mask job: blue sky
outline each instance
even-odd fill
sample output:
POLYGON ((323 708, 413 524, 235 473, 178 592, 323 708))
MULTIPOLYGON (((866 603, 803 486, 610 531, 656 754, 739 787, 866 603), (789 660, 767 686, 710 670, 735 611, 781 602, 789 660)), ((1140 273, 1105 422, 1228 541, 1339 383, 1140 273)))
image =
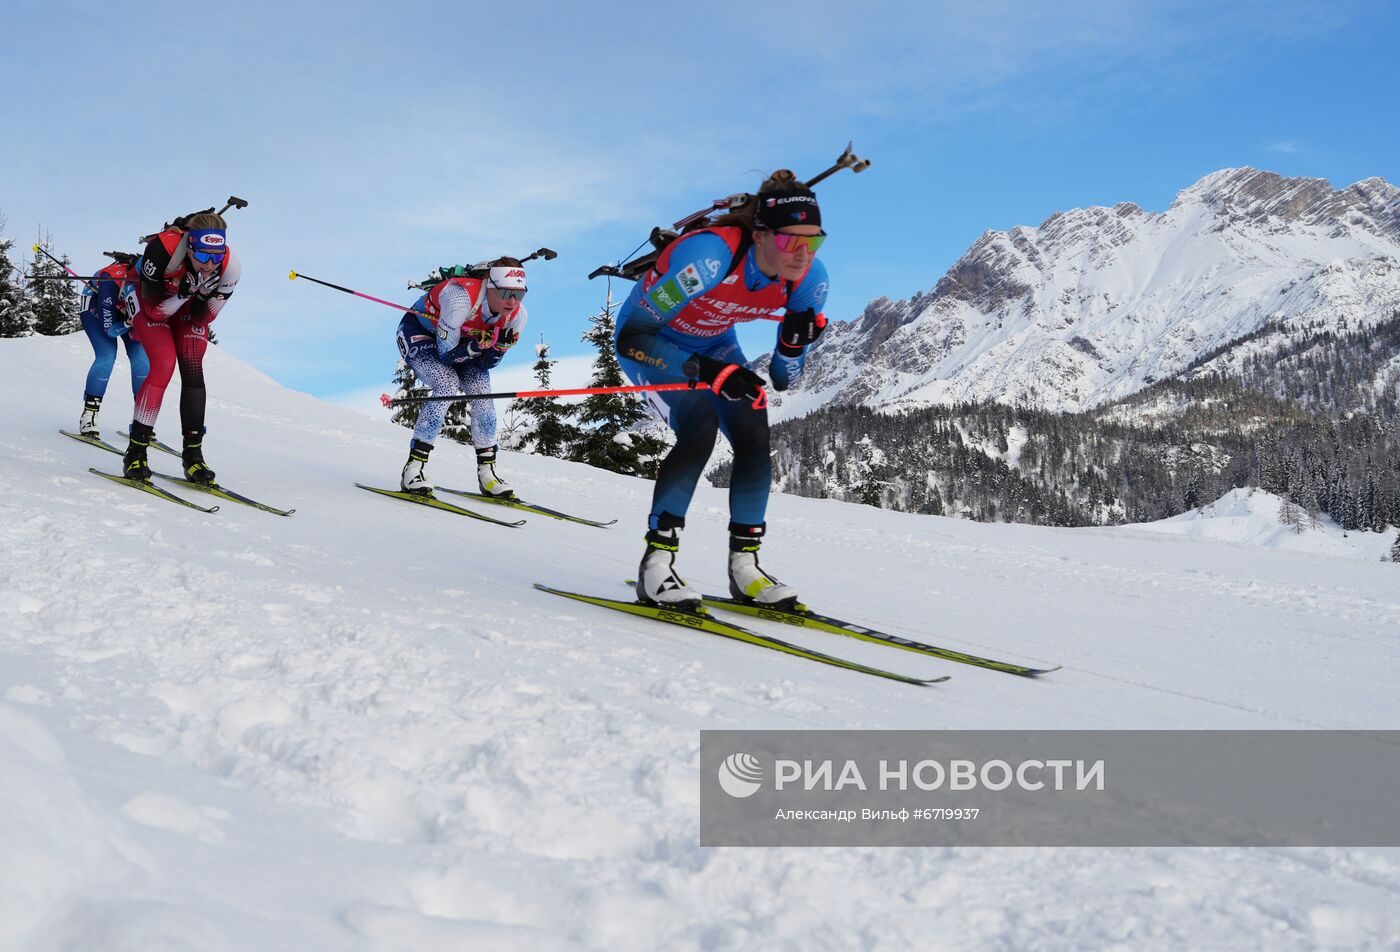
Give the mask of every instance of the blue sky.
MULTIPOLYGON (((1247 165, 1346 184, 1375 174, 1400 183, 1400 141, 1393 95, 1400 86, 1400 4, 1260 2, 711 3, 706 5, 402 3, 111 4, 16 0, 6 3, 0 75, 10 93, 0 105, 0 210, 23 247, 41 225, 80 267, 97 267, 102 249, 124 247, 171 216, 239 194, 252 204, 231 216, 230 242, 244 262, 243 284, 215 326, 225 347, 284 383, 325 397, 384 388, 395 366, 394 311, 287 277, 290 268, 406 304, 414 299, 404 285, 434 265, 552 246, 560 258, 531 268, 529 344, 543 334, 566 363, 555 373, 558 386, 583 386, 587 363, 578 336, 604 301, 605 283, 585 275, 637 247, 653 224, 668 223, 785 165, 805 178, 826 167, 850 139, 873 166, 859 177, 844 172, 818 187, 829 238, 821 253, 833 278, 828 317, 852 320, 870 299, 927 290, 983 230, 1038 223, 1057 209, 1129 201, 1159 211, 1192 182, 1218 168, 1247 165)), ((534 353, 524 346, 505 360, 503 379, 520 384, 534 353)), ((751 357, 771 346, 771 324, 742 333, 751 357)))

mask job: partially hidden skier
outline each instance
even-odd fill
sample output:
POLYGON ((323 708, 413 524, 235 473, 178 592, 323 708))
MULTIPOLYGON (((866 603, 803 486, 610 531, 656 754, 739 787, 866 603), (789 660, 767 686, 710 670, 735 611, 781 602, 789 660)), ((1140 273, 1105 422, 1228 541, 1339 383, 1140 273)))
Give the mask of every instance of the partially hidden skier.
POLYGON ((136 405, 122 473, 129 478, 147 481, 151 478, 147 455, 166 389, 178 364, 181 380, 180 413, 183 441, 182 464, 187 479, 206 484, 215 483, 215 473, 205 464, 202 447, 205 430, 206 391, 201 362, 208 347, 209 327, 234 291, 241 275, 241 266, 228 245, 225 218, 212 212, 201 212, 181 219, 150 239, 137 263, 138 280, 125 289, 129 313, 134 313, 133 334, 146 350, 151 369, 136 397, 136 405))
POLYGON ((826 325, 822 312, 828 289, 827 271, 814 256, 825 235, 816 198, 789 170, 780 170, 764 181, 756 198, 668 244, 619 311, 616 347, 624 371, 638 385, 700 381, 709 385, 709 391, 671 391, 647 394, 650 404, 676 434, 676 443, 659 468, 636 588, 637 597, 645 603, 694 607, 702 598, 676 571, 675 558, 691 497, 720 430, 726 434, 734 452, 730 493, 728 577, 732 596, 765 605, 797 605, 797 592, 764 571, 758 560, 771 481, 770 439, 764 378, 748 368, 734 329, 737 323, 781 315, 770 369, 774 390, 784 391, 801 375, 806 347, 816 341, 826 325))
POLYGON ((79 423, 79 434, 96 437, 99 433, 97 419, 116 360, 119 339, 124 346, 129 363, 133 395, 138 393, 149 371, 149 362, 143 346, 131 335, 131 317, 127 312, 127 301, 123 291, 128 282, 134 280, 136 270, 129 262, 117 260, 96 272, 94 284, 83 287, 80 322, 94 351, 94 358, 86 378, 82 411, 79 423))
MULTIPOLYGON (((403 316, 396 334, 399 351, 416 376, 435 396, 485 394, 491 391, 490 373, 517 342, 528 318, 523 299, 527 291, 526 274, 522 261, 512 257, 499 257, 482 266, 483 276, 453 276, 437 282, 403 316)), ((496 417, 493 401, 480 398, 469 402, 472 440, 477 460, 478 485, 482 494, 514 500, 513 488, 497 475, 496 417)), ((431 496, 434 488, 423 470, 446 418, 447 401, 423 403, 410 444, 409 457, 401 472, 401 488, 404 492, 431 496)))

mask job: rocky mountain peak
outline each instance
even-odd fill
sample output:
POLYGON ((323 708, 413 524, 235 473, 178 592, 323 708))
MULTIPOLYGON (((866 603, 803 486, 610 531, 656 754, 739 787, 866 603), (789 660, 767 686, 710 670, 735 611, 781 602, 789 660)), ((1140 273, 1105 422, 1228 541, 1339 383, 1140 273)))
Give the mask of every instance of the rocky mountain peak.
POLYGON ((1145 211, 1131 202, 1058 211, 1037 225, 983 233, 931 289, 904 301, 875 297, 854 322, 837 321, 812 350, 802 382, 775 403, 775 418, 796 415, 828 402, 886 407, 985 399, 1065 410, 1086 409, 1181 372, 1209 354, 1222 354, 1267 324, 1297 337, 1369 325, 1400 310, 1400 189, 1375 176, 1338 190, 1321 178, 1289 177, 1251 167, 1215 171, 1180 192, 1166 212, 1145 211))

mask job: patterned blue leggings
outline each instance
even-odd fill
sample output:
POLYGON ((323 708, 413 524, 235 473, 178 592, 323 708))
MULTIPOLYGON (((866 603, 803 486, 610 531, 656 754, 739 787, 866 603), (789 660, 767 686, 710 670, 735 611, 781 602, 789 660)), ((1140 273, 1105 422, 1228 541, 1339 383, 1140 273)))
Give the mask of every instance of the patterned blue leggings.
MULTIPOLYGON (((490 392, 490 371, 474 361, 447 364, 438 357, 434 338, 411 318, 401 323, 397 338, 400 352, 420 381, 430 389, 433 395, 477 394, 490 392)), ((473 447, 480 449, 495 446, 497 426, 493 400, 472 400, 470 404, 471 427, 473 447)), ((425 443, 434 444, 443 426, 449 405, 446 401, 422 403, 413 438, 425 443)))

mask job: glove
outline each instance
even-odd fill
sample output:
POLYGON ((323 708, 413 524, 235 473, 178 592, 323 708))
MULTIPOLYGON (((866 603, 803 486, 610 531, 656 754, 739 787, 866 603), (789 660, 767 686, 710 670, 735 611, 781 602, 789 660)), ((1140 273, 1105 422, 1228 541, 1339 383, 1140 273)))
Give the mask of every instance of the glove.
POLYGON ((457 359, 476 359, 495 345, 497 336, 499 330, 488 327, 474 328, 462 327, 461 340, 458 346, 463 348, 464 357, 457 359))
POLYGON ((747 401, 755 409, 763 409, 767 406, 766 381, 753 371, 734 363, 726 363, 707 356, 693 354, 683 367, 687 376, 709 384, 711 391, 727 401, 747 401))
POLYGON ((216 270, 202 275, 191 268, 187 270, 181 279, 177 296, 184 297, 192 297, 207 300, 216 294, 220 278, 216 270))
POLYGON ((515 328, 508 328, 501 331, 498 335, 495 346, 499 350, 503 352, 508 350, 518 342, 519 338, 519 331, 515 328))
POLYGON ((783 357, 794 358, 801 355, 805 347, 816 341, 822 334, 827 323, 824 314, 817 313, 814 309, 809 308, 802 311, 787 311, 779 330, 777 345, 777 350, 783 357))

